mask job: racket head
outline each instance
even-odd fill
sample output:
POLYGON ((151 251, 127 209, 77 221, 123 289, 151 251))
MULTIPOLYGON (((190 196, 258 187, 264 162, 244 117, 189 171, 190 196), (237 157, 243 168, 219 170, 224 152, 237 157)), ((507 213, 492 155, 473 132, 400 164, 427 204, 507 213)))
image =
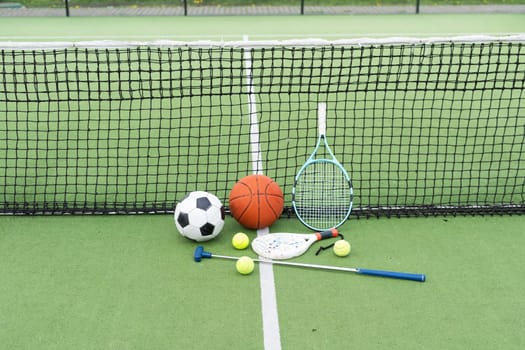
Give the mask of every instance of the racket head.
POLYGON ((336 159, 309 159, 301 168, 295 177, 294 184, 292 191, 292 205, 296 215, 301 222, 307 227, 313 230, 322 231, 341 226, 348 218, 351 212, 353 203, 353 190, 351 180, 348 174, 341 164, 336 159))
POLYGON ((257 237, 251 242, 252 250, 260 256, 269 259, 281 260, 288 259, 302 255, 312 244, 318 240, 316 234, 274 233, 273 233, 257 237))

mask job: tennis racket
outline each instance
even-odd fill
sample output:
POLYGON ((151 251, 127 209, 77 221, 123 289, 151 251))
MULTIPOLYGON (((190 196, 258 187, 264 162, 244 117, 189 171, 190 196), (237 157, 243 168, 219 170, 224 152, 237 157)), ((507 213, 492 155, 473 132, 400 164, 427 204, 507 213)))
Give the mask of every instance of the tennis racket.
POLYGON ((333 154, 326 139, 326 103, 318 103, 318 122, 319 136, 314 150, 310 156, 297 173, 292 191, 292 205, 299 220, 307 227, 316 231, 323 231, 340 226, 347 220, 351 212, 353 200, 353 192, 352 185, 349 175, 333 154), (322 147, 325 154, 321 157, 322 147))
POLYGON ((288 259, 302 255, 308 250, 310 246, 316 242, 327 238, 338 237, 339 233, 337 229, 333 228, 333 229, 311 234, 285 233, 273 233, 259 236, 253 240, 251 245, 253 250, 260 256, 269 259, 275 259, 279 260, 288 259))

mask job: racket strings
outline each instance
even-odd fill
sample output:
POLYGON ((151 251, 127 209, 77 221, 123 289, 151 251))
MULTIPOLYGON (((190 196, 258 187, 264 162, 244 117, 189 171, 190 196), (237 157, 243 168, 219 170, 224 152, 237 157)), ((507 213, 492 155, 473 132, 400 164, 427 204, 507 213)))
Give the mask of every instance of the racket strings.
POLYGON ((305 167, 296 184, 295 195, 295 204, 297 213, 303 220, 312 226, 321 229, 328 229, 336 226, 342 223, 346 218, 350 209, 352 201, 352 193, 350 184, 343 172, 336 164, 329 162, 317 162, 305 167))

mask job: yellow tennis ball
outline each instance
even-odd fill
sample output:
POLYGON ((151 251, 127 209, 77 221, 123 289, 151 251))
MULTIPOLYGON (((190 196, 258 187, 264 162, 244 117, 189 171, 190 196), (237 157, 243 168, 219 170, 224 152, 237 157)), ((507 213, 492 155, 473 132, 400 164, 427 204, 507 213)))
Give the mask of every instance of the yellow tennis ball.
POLYGON ((339 240, 334 244, 333 249, 333 250, 336 256, 343 257, 349 255, 351 250, 351 246, 349 242, 345 240, 339 240))
POLYGON ((237 249, 242 250, 248 247, 250 241, 248 237, 245 233, 241 232, 239 232, 234 235, 232 239, 232 243, 233 247, 237 249))
POLYGON ((236 264, 236 268, 239 273, 245 275, 251 274, 253 272, 254 268, 254 263, 253 259, 247 256, 242 256, 237 260, 236 264))

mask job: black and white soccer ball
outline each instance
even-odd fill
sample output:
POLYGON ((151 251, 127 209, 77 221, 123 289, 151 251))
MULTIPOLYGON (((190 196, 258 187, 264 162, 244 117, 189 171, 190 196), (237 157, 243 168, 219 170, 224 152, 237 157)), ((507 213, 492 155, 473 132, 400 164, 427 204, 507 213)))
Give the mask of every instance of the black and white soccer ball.
POLYGON ((225 216, 224 207, 220 200, 215 195, 202 191, 195 191, 190 193, 185 197, 176 205, 174 217, 176 226, 179 232, 185 237, 199 242, 209 240, 215 238, 221 231, 224 225, 224 220, 225 216))

